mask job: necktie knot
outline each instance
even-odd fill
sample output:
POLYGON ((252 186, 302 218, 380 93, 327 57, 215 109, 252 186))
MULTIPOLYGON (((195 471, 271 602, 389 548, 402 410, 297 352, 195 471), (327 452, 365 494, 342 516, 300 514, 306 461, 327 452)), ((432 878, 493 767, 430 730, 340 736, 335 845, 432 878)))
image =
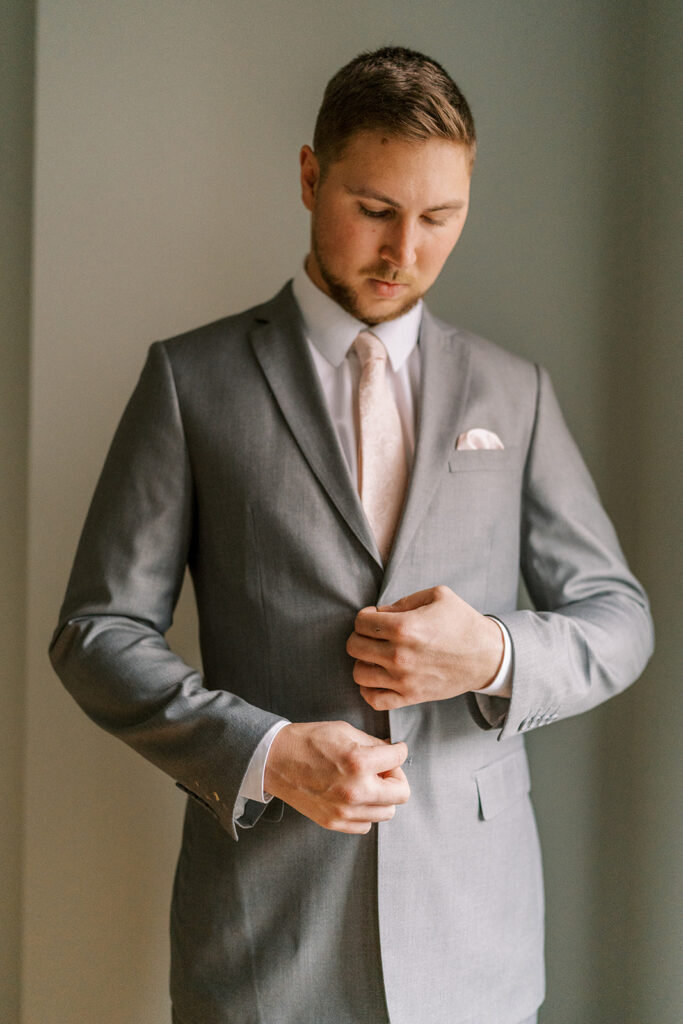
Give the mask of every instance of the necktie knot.
POLYGON ((387 358, 387 351, 382 341, 369 331, 363 331, 358 334, 353 345, 362 369, 366 366, 368 362, 374 359, 385 363, 387 358))

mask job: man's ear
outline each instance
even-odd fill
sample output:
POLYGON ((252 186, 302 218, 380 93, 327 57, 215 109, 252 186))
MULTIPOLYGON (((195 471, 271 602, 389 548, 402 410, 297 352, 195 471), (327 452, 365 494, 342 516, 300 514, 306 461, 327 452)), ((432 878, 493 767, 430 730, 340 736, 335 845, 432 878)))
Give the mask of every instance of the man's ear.
POLYGON ((310 146, 304 145, 301 150, 300 155, 300 176, 302 195, 302 201, 305 207, 311 212, 314 212, 316 195, 320 179, 320 169, 318 160, 310 146))

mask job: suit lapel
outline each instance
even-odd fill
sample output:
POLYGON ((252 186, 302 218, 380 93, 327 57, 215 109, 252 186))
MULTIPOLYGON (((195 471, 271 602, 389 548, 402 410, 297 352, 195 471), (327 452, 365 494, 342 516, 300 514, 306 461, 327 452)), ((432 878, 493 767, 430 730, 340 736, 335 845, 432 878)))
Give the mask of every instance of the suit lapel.
POLYGON ((460 337, 457 330, 438 323, 425 308, 420 332, 421 376, 419 410, 415 456, 407 496, 397 534, 385 572, 380 603, 390 587, 402 560, 408 550, 416 530, 426 513, 438 484, 442 477, 463 420, 469 384, 470 348, 460 337))
POLYGON ((302 329, 299 311, 288 284, 271 303, 255 310, 253 330, 249 333, 252 348, 287 424, 314 474, 344 520, 375 561, 381 565, 381 557, 366 518, 336 435, 302 329))

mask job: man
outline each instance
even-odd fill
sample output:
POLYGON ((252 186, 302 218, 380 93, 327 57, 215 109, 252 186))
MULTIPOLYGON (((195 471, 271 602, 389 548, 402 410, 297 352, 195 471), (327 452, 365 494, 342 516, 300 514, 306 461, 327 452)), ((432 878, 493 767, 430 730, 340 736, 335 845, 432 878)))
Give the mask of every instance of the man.
POLYGON ((353 60, 330 81, 313 140, 301 153, 302 198, 311 215, 311 250, 295 277, 271 302, 153 347, 112 446, 86 523, 52 649, 52 661, 69 690, 92 718, 170 774, 189 796, 172 910, 172 999, 178 1024, 514 1024, 533 1020, 543 997, 543 903, 540 859, 529 789, 523 732, 591 707, 622 689, 641 672, 652 646, 646 595, 630 573, 543 371, 475 336, 436 321, 421 302, 463 230, 476 137, 467 102, 442 67, 420 54, 389 47, 353 60), (192 571, 199 617, 204 678, 170 651, 164 641, 187 563, 192 571), (538 611, 515 610, 519 567, 538 611))

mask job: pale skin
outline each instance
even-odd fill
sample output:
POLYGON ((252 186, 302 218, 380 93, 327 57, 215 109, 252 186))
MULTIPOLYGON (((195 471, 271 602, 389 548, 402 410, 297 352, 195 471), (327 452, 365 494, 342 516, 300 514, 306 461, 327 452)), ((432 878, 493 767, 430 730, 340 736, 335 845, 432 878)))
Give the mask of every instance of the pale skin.
MULTIPOLYGON (((471 162, 467 147, 440 138, 416 142, 364 131, 353 137, 340 157, 322 172, 316 156, 307 145, 300 152, 302 200, 312 217, 311 248, 305 268, 315 284, 363 322, 373 324, 399 316, 417 302, 435 280, 463 230, 469 202, 471 162)), ((487 686, 497 674, 503 655, 503 636, 497 623, 476 611, 446 586, 437 586, 407 596, 390 606, 361 608, 347 643, 360 696, 373 708, 381 711, 450 698, 487 686)), ((326 829, 355 834, 368 833, 373 823, 392 819, 397 806, 409 800, 410 789, 402 766, 409 752, 405 743, 380 740, 344 722, 291 723, 279 731, 270 749, 264 780, 265 789, 326 829)))

